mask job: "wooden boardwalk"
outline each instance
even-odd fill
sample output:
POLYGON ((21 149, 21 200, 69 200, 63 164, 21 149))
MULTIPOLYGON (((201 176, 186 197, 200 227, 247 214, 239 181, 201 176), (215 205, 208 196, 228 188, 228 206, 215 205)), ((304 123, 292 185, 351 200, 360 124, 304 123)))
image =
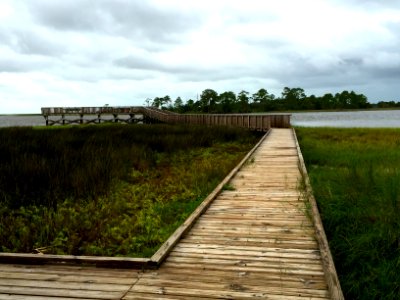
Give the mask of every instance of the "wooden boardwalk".
POLYGON ((296 142, 292 129, 273 129, 246 164, 241 168, 223 192, 219 194, 208 209, 198 220, 191 230, 180 240, 157 270, 117 270, 76 267, 50 266, 0 265, 0 299, 49 299, 46 297, 58 297, 53 299, 226 299, 332 299, 324 271, 323 258, 317 241, 313 223, 309 217, 310 213, 298 188, 301 177, 298 152, 296 142))
POLYGON ((253 130, 268 131, 271 127, 280 128, 289 128, 291 115, 286 113, 279 113, 269 114, 265 113, 257 114, 180 114, 152 107, 130 107, 126 106, 124 107, 45 107, 41 108, 42 114, 46 122, 46 126, 58 124, 60 125, 75 124, 98 124, 106 122, 111 122, 116 123, 120 122, 125 123, 156 123, 179 124, 231 126, 247 128, 253 130))

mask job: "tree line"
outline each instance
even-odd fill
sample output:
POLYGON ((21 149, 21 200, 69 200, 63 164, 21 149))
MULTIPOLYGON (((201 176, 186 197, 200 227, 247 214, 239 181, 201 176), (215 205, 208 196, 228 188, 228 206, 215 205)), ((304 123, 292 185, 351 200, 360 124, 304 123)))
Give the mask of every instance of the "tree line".
POLYGON ((285 87, 279 97, 278 97, 263 88, 252 94, 244 90, 236 94, 230 90, 219 94, 214 89, 205 89, 200 95, 197 100, 190 99, 184 102, 181 97, 177 97, 174 101, 167 95, 163 97, 157 97, 153 99, 146 99, 145 105, 169 110, 180 113, 250 113, 274 111, 321 110, 358 109, 365 109, 375 107, 385 108, 394 107, 400 107, 400 102, 380 102, 376 104, 369 103, 367 97, 362 94, 358 94, 353 91, 344 91, 335 94, 327 93, 322 96, 317 96, 313 95, 307 96, 303 88, 293 88, 285 87))

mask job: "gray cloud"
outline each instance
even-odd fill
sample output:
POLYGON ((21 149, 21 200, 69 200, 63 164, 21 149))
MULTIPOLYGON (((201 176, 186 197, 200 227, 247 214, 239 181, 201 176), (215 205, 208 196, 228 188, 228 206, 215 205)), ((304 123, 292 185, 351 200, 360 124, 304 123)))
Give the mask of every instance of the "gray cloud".
POLYGON ((6 44, 17 52, 23 54, 41 55, 48 56, 54 56, 59 55, 64 52, 64 48, 57 42, 50 39, 36 32, 31 31, 27 30, 14 30, 9 32, 6 40, 6 44))
MULTIPOLYGON (((30 5, 30 10, 40 23, 46 26, 50 26, 57 30, 102 32, 107 34, 120 35, 133 38, 137 38, 159 42, 180 42, 179 35, 199 25, 200 19, 197 13, 183 14, 176 9, 170 8, 160 7, 147 1, 107 0, 101 0, 93 1, 89 0, 69 1, 56 2, 47 0, 40 0, 30 5)), ((137 42, 142 43, 139 39, 137 42)))
POLYGON ((75 30, 80 31, 95 30, 98 26, 102 26, 103 22, 100 12, 97 8, 98 2, 87 0, 80 1, 79 4, 75 1, 59 1, 55 2, 53 1, 39 0, 34 2, 28 2, 29 9, 34 17, 45 26, 49 26, 58 30, 75 30))
POLYGON ((143 70, 162 71, 166 71, 167 69, 164 65, 159 62, 155 60, 150 59, 144 56, 135 55, 128 55, 130 56, 120 58, 115 60, 113 62, 116 66, 130 69, 143 70))
POLYGON ((33 66, 26 65, 25 63, 17 61, 12 61, 8 60, 0 59, 0 73, 7 72, 23 72, 35 69, 33 66))
POLYGON ((46 57, 39 56, 35 55, 27 56, 29 55, 6 55, 0 58, 0 73, 4 72, 8 72, 13 73, 13 72, 20 73, 35 71, 51 67, 52 61, 46 57))
POLYGON ((335 0, 332 2, 335 2, 344 5, 353 5, 357 7, 355 8, 366 7, 372 7, 377 8, 375 7, 385 8, 389 6, 389 7, 393 8, 395 7, 400 8, 400 3, 396 0, 386 0, 382 1, 372 0, 335 0))

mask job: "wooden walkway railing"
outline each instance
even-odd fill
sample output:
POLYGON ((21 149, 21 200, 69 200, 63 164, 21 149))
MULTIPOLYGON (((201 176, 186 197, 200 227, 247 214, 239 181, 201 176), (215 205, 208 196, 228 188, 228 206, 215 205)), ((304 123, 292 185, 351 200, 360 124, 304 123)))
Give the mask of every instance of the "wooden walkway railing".
POLYGON ((75 123, 80 124, 91 123, 114 122, 137 123, 141 122, 145 123, 160 122, 176 124, 216 125, 244 127, 254 130, 266 131, 270 128, 290 128, 290 114, 179 114, 164 110, 162 110, 152 107, 51 107, 46 107, 41 109, 47 125, 62 124, 71 124, 75 123), (54 116, 59 116, 60 118, 54 120, 54 116), (106 118, 107 115, 114 118, 106 118), (120 117, 125 115, 125 118, 120 117))
POLYGON ((220 187, 209 196, 198 210, 176 232, 151 259, 158 269, 105 270, 100 268, 66 266, 62 264, 41 266, 0 264, 0 299, 89 299, 286 299, 344 299, 316 207, 308 205, 309 197, 299 189, 299 184, 304 178, 301 155, 293 129, 272 129, 257 146, 243 164, 232 172, 223 184, 231 187, 225 190, 220 187))

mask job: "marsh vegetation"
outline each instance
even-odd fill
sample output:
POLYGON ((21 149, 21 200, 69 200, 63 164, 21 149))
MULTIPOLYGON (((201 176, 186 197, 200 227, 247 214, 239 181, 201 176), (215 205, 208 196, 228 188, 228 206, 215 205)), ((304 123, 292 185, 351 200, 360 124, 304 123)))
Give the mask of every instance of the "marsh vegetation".
POLYGON ((313 189, 320 211, 342 287, 346 299, 400 299, 400 130, 396 129, 344 129, 322 128, 297 128, 296 130, 307 167, 313 189))
POLYGON ((0 129, 0 252, 38 252, 59 254, 120 256, 149 257, 157 249, 256 143, 262 134, 234 128, 152 125, 100 125, 88 126, 59 127, 42 129, 25 127, 0 129))

